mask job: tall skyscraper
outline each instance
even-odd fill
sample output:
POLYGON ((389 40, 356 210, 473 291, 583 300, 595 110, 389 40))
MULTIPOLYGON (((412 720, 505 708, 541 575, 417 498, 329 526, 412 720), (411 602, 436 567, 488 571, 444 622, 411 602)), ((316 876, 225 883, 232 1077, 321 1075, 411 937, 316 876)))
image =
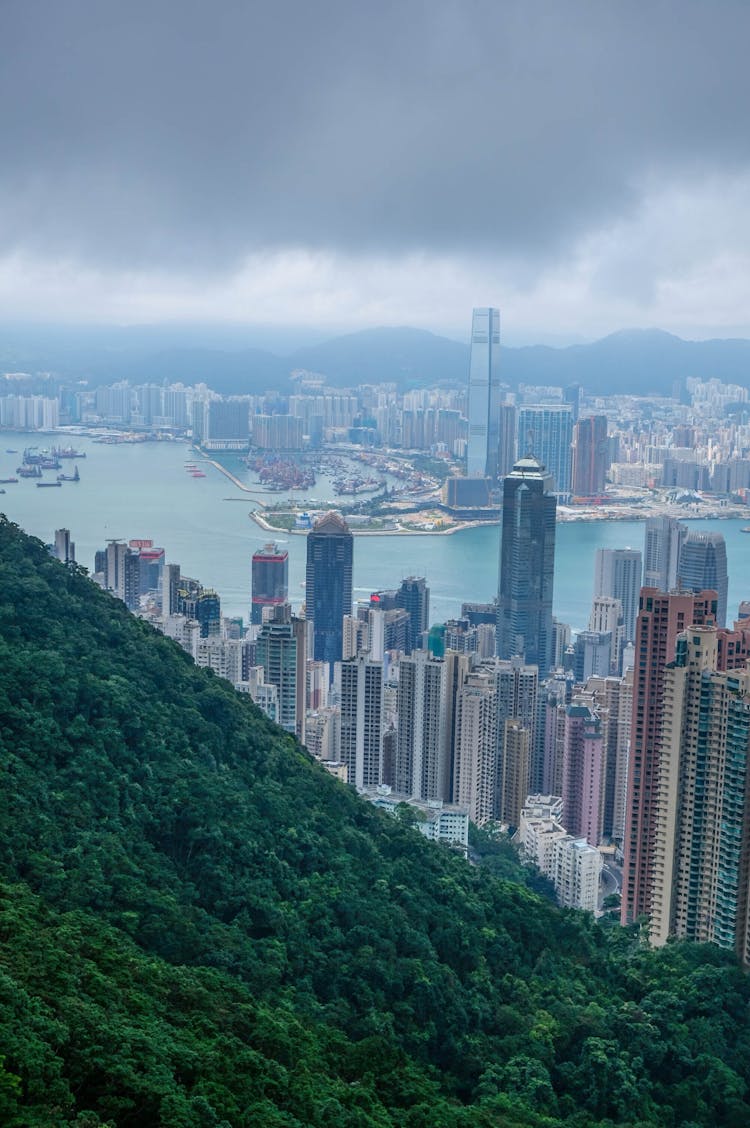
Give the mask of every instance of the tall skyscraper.
POLYGON ((162 615, 167 617, 178 613, 178 597, 181 575, 181 565, 173 563, 164 564, 161 583, 162 593, 162 615))
POLYGON ((642 582, 642 560, 641 551, 634 549, 597 549, 595 559, 594 597, 606 596, 619 600, 622 607, 625 642, 632 642, 635 637, 635 629, 639 606, 639 594, 642 582))
POLYGON ((306 579, 306 616, 311 625, 312 660, 328 662, 332 679, 335 662, 341 661, 343 650, 343 617, 351 614, 352 598, 353 537, 346 523, 339 514, 329 511, 317 520, 307 538, 306 579))
POLYGON ((696 592, 708 589, 716 591, 718 595, 717 616, 717 626, 726 627, 728 584, 726 549, 724 537, 718 533, 689 531, 685 537, 681 546, 678 566, 678 580, 684 589, 696 592))
POLYGON ((714 591, 704 591, 698 594, 668 593, 645 587, 641 591, 636 632, 631 734, 625 828, 621 919, 623 924, 635 923, 641 915, 650 915, 655 874, 656 814, 662 737, 664 677, 667 664, 674 660, 677 636, 692 625, 714 624, 718 598, 714 591))
POLYGON ((540 675, 545 677, 552 664, 552 610, 554 566, 556 502, 552 477, 535 457, 520 458, 511 472, 503 481, 503 491, 496 643, 498 656, 505 659, 522 654, 526 662, 538 666, 540 675))
POLYGON ((396 593, 396 605, 408 611, 410 623, 410 638, 407 653, 421 648, 423 644, 422 635, 429 630, 429 590, 423 577, 410 576, 404 579, 396 593))
POLYGON ((305 621, 292 616, 290 604, 286 603, 275 606, 269 613, 266 620, 261 626, 256 643, 255 656, 256 664, 263 667, 265 683, 276 686, 278 703, 278 723, 288 731, 294 733, 303 742, 305 738, 306 669, 305 621))
POLYGON ((381 781, 383 740, 383 667, 381 662, 373 660, 364 654, 340 663, 341 709, 339 759, 347 766, 348 782, 359 788, 378 785, 381 781))
POLYGON ((502 402, 499 408, 499 437, 498 460, 498 477, 501 478, 510 473, 517 459, 517 409, 514 404, 502 402))
POLYGON ((469 429, 467 451, 467 476, 497 478, 498 470, 500 383, 499 357, 500 347, 500 310, 491 307, 474 309, 472 319, 471 351, 470 360, 468 406, 468 417, 469 429))
POLYGON ((441 659, 431 658, 426 650, 416 650, 411 656, 401 658, 398 693, 398 728, 395 773, 395 791, 424 800, 448 798, 448 780, 445 759, 446 744, 443 731, 444 717, 445 665, 441 659))
POLYGON ((607 418, 599 415, 586 417, 575 423, 573 434, 573 478, 572 491, 574 496, 583 498, 600 496, 604 491, 608 465, 607 418))
POLYGON ((571 485, 573 418, 571 405, 523 405, 518 412, 518 442, 517 446, 519 458, 533 456, 545 466, 554 483, 552 490, 561 501, 570 498, 571 485))
POLYGON ((103 555, 103 586, 123 601, 130 610, 137 610, 140 594, 140 567, 139 554, 125 543, 117 540, 110 540, 103 555))
POLYGON ((750 812, 747 801, 750 758, 750 674, 744 671, 720 672, 719 629, 694 627, 678 638, 675 662, 665 670, 664 719, 656 811, 654 882, 650 941, 660 946, 671 936, 696 941, 708 941, 734 951, 748 963, 748 868, 750 864, 750 812))
POLYGON ((681 544, 688 531, 685 525, 670 517, 653 517, 646 520, 644 560, 643 586, 657 589, 663 592, 672 591, 677 585, 678 566, 681 544))
POLYGON ((260 624, 263 620, 263 610, 267 607, 274 607, 285 603, 288 597, 288 552, 274 543, 269 543, 252 555, 251 572, 252 599, 251 608, 251 623, 260 624))

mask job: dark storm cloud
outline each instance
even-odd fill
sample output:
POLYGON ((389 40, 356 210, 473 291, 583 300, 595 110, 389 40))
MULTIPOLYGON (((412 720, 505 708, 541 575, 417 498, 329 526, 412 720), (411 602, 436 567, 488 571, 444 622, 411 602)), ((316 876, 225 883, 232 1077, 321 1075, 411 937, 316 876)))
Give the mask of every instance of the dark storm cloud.
POLYGON ((219 2, 5 2, 0 7, 0 250, 69 255, 111 268, 225 269, 253 251, 299 246, 350 253, 489 252, 536 259, 567 246, 593 226, 613 222, 638 205, 643 185, 745 168, 749 158, 747 50, 750 10, 745 3, 487 3, 219 2))

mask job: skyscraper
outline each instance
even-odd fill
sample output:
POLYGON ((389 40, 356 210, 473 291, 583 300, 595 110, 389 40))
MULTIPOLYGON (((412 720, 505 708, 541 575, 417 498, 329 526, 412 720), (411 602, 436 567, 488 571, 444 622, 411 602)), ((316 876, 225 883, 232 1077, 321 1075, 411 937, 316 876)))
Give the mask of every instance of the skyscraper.
POLYGON ((678 564, 681 544, 687 532, 685 525, 670 517, 647 518, 645 534, 643 586, 653 588, 666 592, 673 590, 677 585, 678 564))
POLYGON ((443 726, 444 722, 445 666, 441 659, 431 658, 426 650, 417 650, 409 657, 401 658, 398 693, 398 729, 395 774, 395 788, 397 792, 424 800, 448 798, 448 778, 445 760, 446 745, 443 726))
POLYGON ((519 458, 533 456, 543 464, 553 479, 552 491, 562 500, 568 500, 571 490, 573 416, 570 405, 523 405, 518 412, 518 441, 517 446, 519 458))
POLYGON ((317 520, 307 538, 306 577, 306 616, 311 625, 312 659, 328 662, 332 679, 335 662, 341 661, 343 650, 343 616, 351 614, 352 600, 353 536, 340 514, 330 511, 317 520))
POLYGON ((288 599, 288 552, 274 543, 269 543, 253 554, 251 566, 252 603, 251 608, 251 623, 260 624, 263 620, 263 608, 283 604, 288 599))
POLYGON ((256 664, 263 667, 265 683, 276 686, 278 701, 278 723, 289 732, 295 733, 300 740, 304 742, 305 730, 306 667, 305 621, 292 616, 290 604, 284 603, 274 607, 260 629, 256 645, 256 664))
POLYGON ((731 950, 748 963, 748 867, 750 863, 750 812, 746 801, 750 760, 750 674, 744 671, 720 672, 720 631, 713 627, 693 628, 678 638, 675 662, 665 670, 664 720, 656 812, 654 883, 650 940, 659 946, 670 937, 712 942, 731 950))
POLYGON ((684 589, 696 592, 707 589, 716 590, 718 599, 716 622, 719 627, 726 626, 728 583, 726 548, 724 537, 718 533, 689 531, 685 537, 681 546, 678 566, 678 580, 684 589))
POLYGON ((522 654, 527 663, 538 665, 540 676, 546 675, 552 663, 552 609, 554 565, 556 502, 552 479, 538 459, 528 457, 519 459, 512 471, 503 481, 503 490, 496 645, 498 656, 505 659, 522 654))
POLYGON ((499 365, 500 335, 500 310, 491 307, 474 309, 472 319, 471 349, 469 379, 468 412, 469 429, 467 451, 467 477, 498 477, 498 470, 500 382, 499 365))
POLYGON ((378 785, 381 781, 383 738, 383 664, 363 655, 342 662, 340 666, 341 700, 340 742, 339 759, 347 766, 348 782, 359 788, 378 785))
POLYGON ((573 434, 573 477, 572 492, 575 497, 594 497, 603 493, 608 464, 607 423, 606 416, 588 416, 575 423, 573 434))
POLYGON ((422 635, 429 630, 429 590, 423 577, 410 576, 404 579, 396 593, 396 605, 408 611, 410 622, 410 638, 407 653, 422 647, 422 635))
POLYGON ((597 549, 595 559, 594 597, 608 596, 620 601, 622 607, 625 642, 632 642, 635 637, 635 629, 639 606, 639 594, 642 581, 642 561, 641 552, 636 549, 625 548, 623 549, 597 549))
POLYGON ((667 664, 674 660, 677 636, 690 626, 714 623, 717 603, 716 592, 704 591, 698 594, 666 593, 645 586, 641 591, 636 631, 631 736, 623 849, 624 855, 621 920, 623 924, 635 923, 641 915, 650 915, 655 874, 656 813, 662 736, 664 675, 667 664))
POLYGON ((57 559, 64 563, 75 563, 75 546, 71 539, 69 529, 62 528, 55 531, 54 554, 57 559))

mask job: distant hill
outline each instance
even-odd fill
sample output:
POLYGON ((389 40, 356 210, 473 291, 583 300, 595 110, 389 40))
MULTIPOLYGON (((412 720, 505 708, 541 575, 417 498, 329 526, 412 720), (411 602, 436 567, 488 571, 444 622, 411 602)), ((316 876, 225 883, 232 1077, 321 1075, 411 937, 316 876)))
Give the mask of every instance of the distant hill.
POLYGON ((333 385, 352 386, 361 383, 394 382, 402 389, 448 383, 459 383, 467 379, 469 350, 467 345, 421 330, 409 328, 377 328, 341 336, 312 347, 298 350, 289 357, 293 366, 325 374, 333 385))
POLYGON ((532 890, 533 877, 505 842, 476 834, 477 866, 425 839, 402 818, 382 814, 324 771, 290 736, 270 723, 252 704, 97 587, 78 569, 54 561, 43 546, 0 516, 0 1124, 12 1128, 356 1128, 586 1128, 744 1125, 750 1122, 750 980, 727 951, 678 943, 650 952, 633 932, 555 907, 532 890))
POLYGON ((519 383, 561 385, 580 383, 589 393, 612 394, 617 392, 670 394, 675 381, 682 378, 697 377, 703 379, 717 378, 723 381, 750 387, 750 340, 742 339, 688 341, 659 330, 624 330, 589 344, 557 348, 538 346, 502 350, 502 379, 515 387, 519 383))
MULTIPOLYGON (((462 385, 468 380, 469 344, 417 329, 384 327, 343 335, 282 354, 252 345, 253 330, 189 327, 106 328, 66 330, 0 329, 0 371, 54 372, 69 380, 87 380, 93 385, 127 379, 134 383, 167 381, 204 382, 223 394, 258 394, 270 389, 285 393, 291 390, 289 375, 293 369, 306 369, 324 375, 333 387, 351 387, 361 383, 394 382, 400 390, 440 384, 462 385)), ((713 378, 750 387, 750 339, 689 341, 659 330, 623 330, 592 343, 559 348, 544 345, 501 349, 501 379, 513 388, 520 383, 562 386, 579 382, 588 391, 609 394, 619 392, 670 394, 676 380, 689 377, 713 378)))

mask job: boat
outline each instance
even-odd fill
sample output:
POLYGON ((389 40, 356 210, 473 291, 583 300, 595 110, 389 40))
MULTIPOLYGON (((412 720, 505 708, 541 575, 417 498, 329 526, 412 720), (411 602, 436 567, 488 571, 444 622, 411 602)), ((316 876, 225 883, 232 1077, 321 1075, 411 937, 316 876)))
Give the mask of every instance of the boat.
POLYGON ((59 480, 55 480, 57 481, 49 482, 46 481, 42 482, 40 481, 36 483, 37 488, 53 488, 57 487, 60 488, 62 484, 59 480))
POLYGON ((42 471, 38 464, 29 464, 25 462, 21 466, 17 467, 16 472, 21 478, 30 478, 34 477, 38 478, 42 476, 42 471))
POLYGON ((14 484, 18 483, 19 479, 15 477, 0 479, 0 483, 5 484, 14 484))
POLYGON ((14 454, 18 453, 18 450, 12 449, 6 449, 6 453, 9 454, 14 454))
POLYGON ((80 476, 77 465, 72 475, 61 474, 63 473, 57 475, 57 481, 60 482, 68 481, 72 482, 76 482, 80 481, 80 476))
POLYGON ((740 532, 745 533, 750 533, 750 526, 745 526, 740 529, 740 532))
POLYGON ((194 478, 204 478, 207 476, 204 472, 197 470, 191 472, 191 476, 194 478))

